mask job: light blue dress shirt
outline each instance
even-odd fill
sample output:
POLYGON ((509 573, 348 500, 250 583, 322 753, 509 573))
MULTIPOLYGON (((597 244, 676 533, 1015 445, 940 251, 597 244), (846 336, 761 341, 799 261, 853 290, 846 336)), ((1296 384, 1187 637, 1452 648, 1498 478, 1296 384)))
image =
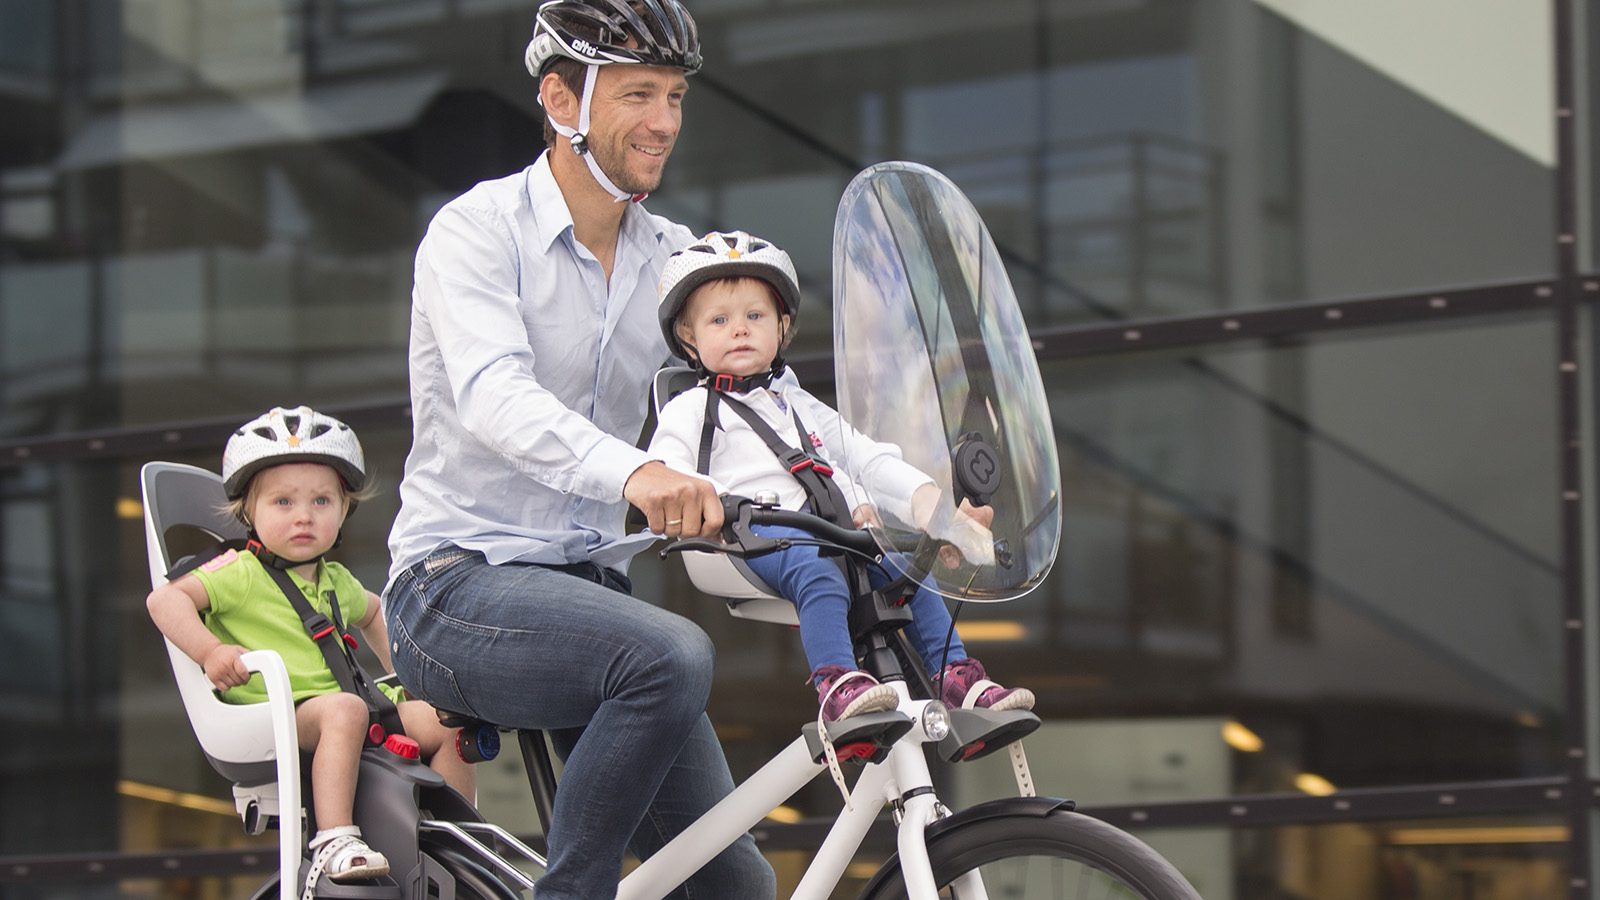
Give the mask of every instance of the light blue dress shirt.
POLYGON ((694 240, 690 230, 631 203, 624 213, 609 286, 599 261, 574 238, 572 219, 545 154, 523 172, 479 184, 444 207, 431 223, 416 256, 409 354, 414 439, 400 487, 402 505, 390 536, 391 578, 445 543, 482 552, 491 564, 515 561, 554 564, 584 562, 625 570, 629 558, 652 539, 624 536, 623 486, 632 472, 651 458, 635 446, 645 419, 652 375, 669 355, 657 321, 657 282, 667 255, 694 240))

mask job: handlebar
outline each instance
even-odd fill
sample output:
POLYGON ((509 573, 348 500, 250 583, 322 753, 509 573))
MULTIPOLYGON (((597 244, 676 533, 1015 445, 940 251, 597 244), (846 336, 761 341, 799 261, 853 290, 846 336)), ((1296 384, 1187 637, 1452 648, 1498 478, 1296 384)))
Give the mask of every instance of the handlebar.
POLYGON ((771 525, 793 527, 810 533, 826 544, 874 558, 881 556, 877 542, 870 533, 864 530, 843 527, 826 519, 804 512, 757 504, 748 498, 724 494, 724 536, 732 539, 726 542, 700 538, 686 538, 670 542, 658 552, 664 558, 672 552, 695 551, 717 552, 742 557, 758 555, 787 547, 791 542, 785 539, 762 538, 750 529, 750 525, 771 525))

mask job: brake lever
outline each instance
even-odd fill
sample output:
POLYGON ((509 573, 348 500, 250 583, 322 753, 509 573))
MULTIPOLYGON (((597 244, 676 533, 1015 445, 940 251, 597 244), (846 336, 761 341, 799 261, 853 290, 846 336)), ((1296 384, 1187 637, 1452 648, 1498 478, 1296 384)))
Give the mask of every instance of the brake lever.
POLYGON ((719 553, 742 558, 746 556, 746 549, 738 545, 705 538, 682 538, 669 542, 658 551, 659 556, 664 559, 671 553, 695 551, 719 553))

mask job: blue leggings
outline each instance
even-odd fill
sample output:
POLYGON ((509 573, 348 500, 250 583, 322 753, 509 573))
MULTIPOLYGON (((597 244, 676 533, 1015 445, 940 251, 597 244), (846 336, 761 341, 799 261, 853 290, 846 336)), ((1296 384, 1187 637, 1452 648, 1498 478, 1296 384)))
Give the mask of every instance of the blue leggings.
MULTIPOLYGON (((816 546, 796 545, 784 550, 746 559, 747 565, 771 588, 797 605, 803 646, 812 671, 830 665, 858 668, 848 627, 849 591, 843 572, 833 559, 822 558, 816 546)), ((906 629, 911 642, 930 675, 937 675, 941 659, 956 660, 967 658, 961 639, 950 630, 951 618, 942 597, 924 585, 915 592, 908 604, 914 620, 906 629), (947 655, 944 647, 947 634, 951 636, 947 655)), ((781 526, 752 526, 752 530, 765 537, 813 538, 807 531, 781 526)), ((868 566, 869 580, 875 588, 893 581, 893 575, 879 566, 868 566)))

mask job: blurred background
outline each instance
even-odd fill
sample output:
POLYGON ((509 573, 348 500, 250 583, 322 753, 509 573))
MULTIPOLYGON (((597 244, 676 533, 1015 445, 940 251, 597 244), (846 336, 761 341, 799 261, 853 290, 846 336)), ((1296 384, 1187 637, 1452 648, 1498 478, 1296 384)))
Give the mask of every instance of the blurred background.
MULTIPOLYGON (((1592 897, 1593 572, 1588 440, 1595 421, 1592 301, 1600 295, 1591 210, 1600 16, 1579 0, 690 0, 706 51, 664 185, 646 205, 695 229, 747 228, 794 255, 808 312, 793 356, 820 394, 830 391, 830 242, 838 195, 858 169, 891 158, 938 168, 968 193, 994 234, 1038 348, 1062 464, 1065 529, 1049 581, 1021 601, 962 611, 963 638, 999 679, 1035 690, 1046 727, 1027 742, 1039 789, 1137 831, 1175 862, 1209 900, 1592 897)), ((522 169, 541 151, 541 117, 521 58, 536 4, 525 0, 0 0, 0 735, 0 897, 239 897, 274 866, 269 842, 243 836, 226 790, 193 742, 144 599, 149 588, 136 471, 151 458, 216 467, 229 428, 272 405, 312 404, 356 425, 384 493, 352 518, 340 556, 371 588, 381 587, 409 429, 405 358, 413 251, 434 211, 475 182, 522 169)), ((754 770, 816 712, 795 632, 734 619, 648 553, 633 566, 639 594, 696 619, 717 641, 718 673, 711 710, 738 778, 754 770)), ((775 812, 757 838, 791 885, 839 798, 824 779, 775 812)), ((515 752, 481 773, 485 814, 529 837, 539 831, 515 752)), ((1003 755, 939 773, 957 803, 1014 792, 1003 755)), ((851 870, 869 875, 890 847, 879 842, 851 870)))

